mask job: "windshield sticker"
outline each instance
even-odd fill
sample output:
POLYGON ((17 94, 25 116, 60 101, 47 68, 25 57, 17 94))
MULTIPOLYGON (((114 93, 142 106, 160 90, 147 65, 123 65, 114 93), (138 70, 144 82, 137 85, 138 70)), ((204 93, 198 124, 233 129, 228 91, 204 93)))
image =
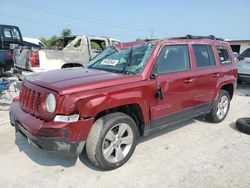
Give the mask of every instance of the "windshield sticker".
POLYGON ((118 64, 119 60, 108 59, 104 59, 100 64, 105 65, 116 66, 118 64))

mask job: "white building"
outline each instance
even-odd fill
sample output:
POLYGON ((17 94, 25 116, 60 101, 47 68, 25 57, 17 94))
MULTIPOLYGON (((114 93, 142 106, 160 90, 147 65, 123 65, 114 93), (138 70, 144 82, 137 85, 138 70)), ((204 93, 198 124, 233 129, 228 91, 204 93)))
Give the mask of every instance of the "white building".
POLYGON ((240 54, 246 50, 248 48, 250 48, 250 40, 235 40, 228 39, 224 40, 227 41, 230 45, 234 53, 235 52, 236 52, 240 54))

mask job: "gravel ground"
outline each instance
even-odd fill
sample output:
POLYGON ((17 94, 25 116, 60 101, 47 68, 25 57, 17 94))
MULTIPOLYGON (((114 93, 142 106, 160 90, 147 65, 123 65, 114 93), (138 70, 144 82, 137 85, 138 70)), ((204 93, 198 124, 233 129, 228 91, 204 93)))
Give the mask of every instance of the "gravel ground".
MULTIPOLYGON (((3 110, 3 104, 0 100, 0 141, 1 145, 0 150, 0 187, 71 187, 147 187, 245 187, 250 187, 250 136, 240 132, 235 127, 235 122, 238 118, 247 116, 250 117, 250 84, 245 84, 240 86, 236 92, 231 104, 231 108, 227 117, 222 123, 216 124, 212 124, 205 121, 202 117, 165 129, 160 132, 156 132, 147 137, 141 139, 132 157, 125 165, 118 169, 111 171, 101 171, 93 166, 86 157, 84 152, 79 158, 65 158, 36 148, 28 143, 19 133, 15 134, 14 128, 10 126, 8 118, 8 109, 3 110)), ((7 104, 4 108, 8 108, 7 104)))

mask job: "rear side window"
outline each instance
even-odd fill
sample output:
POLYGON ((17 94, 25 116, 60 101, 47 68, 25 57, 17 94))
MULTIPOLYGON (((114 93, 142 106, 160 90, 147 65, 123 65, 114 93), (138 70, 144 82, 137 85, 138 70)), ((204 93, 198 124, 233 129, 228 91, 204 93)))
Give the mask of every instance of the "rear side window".
POLYGON ((196 63, 197 67, 208 67, 213 66, 215 65, 215 61, 212 49, 210 45, 193 45, 193 47, 195 55, 196 63))
POLYGON ((190 69, 189 56, 188 49, 187 45, 170 45, 165 47, 164 46, 160 53, 158 60, 157 59, 155 70, 154 70, 157 74, 174 72, 188 70, 190 69))
POLYGON ((226 47, 220 47, 222 46, 218 47, 217 46, 217 51, 219 58, 221 64, 227 64, 231 63, 231 61, 228 51, 226 47))

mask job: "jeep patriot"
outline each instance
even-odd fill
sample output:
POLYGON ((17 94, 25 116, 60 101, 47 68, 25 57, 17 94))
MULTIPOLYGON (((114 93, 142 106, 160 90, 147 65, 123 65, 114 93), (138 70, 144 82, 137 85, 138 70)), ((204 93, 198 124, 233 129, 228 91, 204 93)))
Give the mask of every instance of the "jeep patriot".
POLYGON ((78 156, 86 144, 86 152, 88 157, 93 164, 103 169, 108 170, 118 168, 129 160, 135 149, 138 137, 147 135, 153 130, 176 124, 201 115, 205 115, 208 121, 216 123, 223 121, 227 115, 236 85, 237 72, 232 51, 228 43, 213 36, 208 37, 187 35, 186 37, 172 38, 161 40, 138 41, 110 46, 97 56, 84 68, 70 68, 40 73, 28 76, 23 81, 19 96, 12 101, 10 112, 10 122, 29 142, 44 150, 53 151, 70 156, 78 156))

